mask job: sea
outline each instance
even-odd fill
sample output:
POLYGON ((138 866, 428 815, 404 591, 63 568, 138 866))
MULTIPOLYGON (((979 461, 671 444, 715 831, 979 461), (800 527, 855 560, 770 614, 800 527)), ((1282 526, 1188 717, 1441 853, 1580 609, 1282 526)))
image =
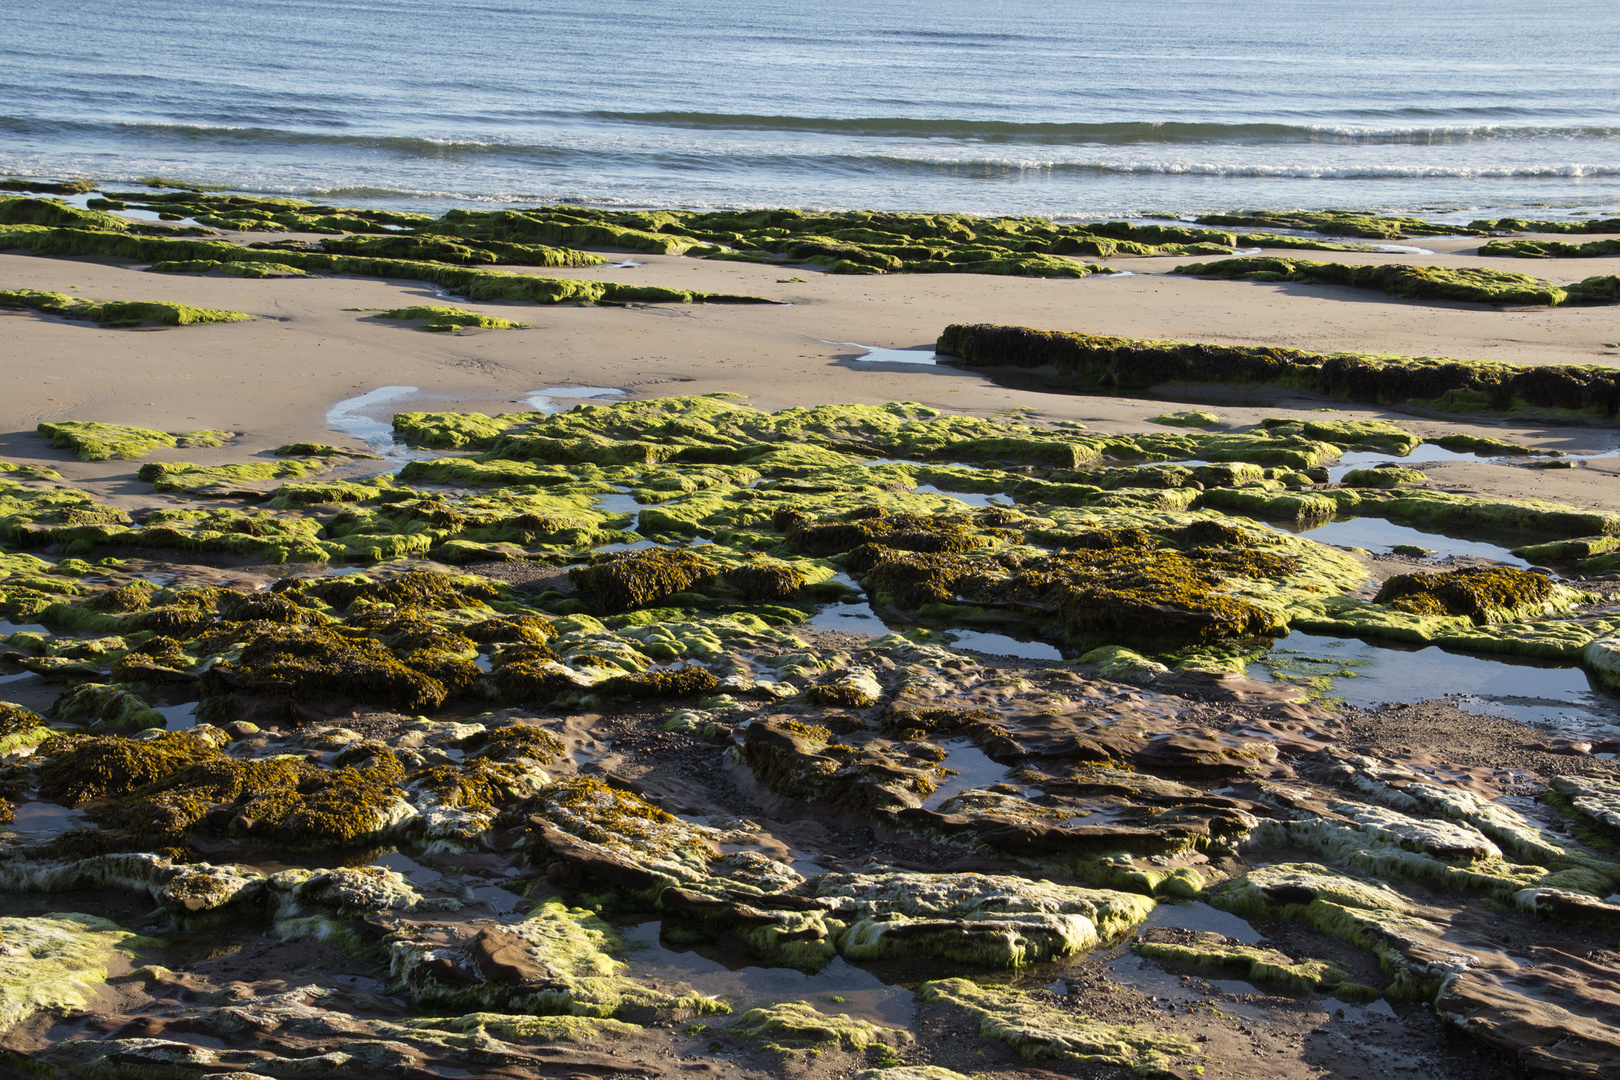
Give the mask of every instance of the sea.
POLYGON ((1254 209, 1342 208, 1419 213, 1439 220, 1620 212, 1620 4, 1609 0, 864 0, 6 0, 0 15, 0 176, 89 178, 115 189, 149 176, 337 204, 421 210, 566 203, 605 207, 869 209, 1093 219, 1254 209))

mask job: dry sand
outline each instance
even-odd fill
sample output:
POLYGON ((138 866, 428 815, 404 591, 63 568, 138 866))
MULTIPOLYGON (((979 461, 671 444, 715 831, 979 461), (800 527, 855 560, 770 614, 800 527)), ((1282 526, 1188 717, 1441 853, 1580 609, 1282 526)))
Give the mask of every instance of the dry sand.
MULTIPOLYGON (((839 276, 808 269, 635 255, 638 265, 536 272, 770 297, 783 305, 661 305, 609 307, 461 304, 472 309, 534 323, 531 330, 428 334, 348 309, 457 302, 420 283, 341 278, 259 280, 154 274, 104 260, 64 260, 0 254, 0 286, 61 291, 100 300, 164 300, 250 312, 253 323, 116 331, 24 312, 0 312, 5 385, 0 400, 0 458, 49 461, 102 494, 136 496, 130 463, 79 464, 43 447, 32 431, 40 420, 98 420, 180 430, 211 426, 244 433, 231 447, 153 455, 212 463, 233 460, 294 440, 341 441, 324 419, 332 404, 388 384, 421 388, 394 408, 519 411, 532 390, 565 385, 617 387, 635 396, 730 391, 766 409, 825 403, 913 400, 944 409, 985 415, 1015 408, 1108 430, 1141 429, 1165 402, 1046 393, 1002 386, 979 374, 947 368, 862 362, 845 342, 928 352, 940 331, 951 322, 994 322, 1116 335, 1543 363, 1620 363, 1620 323, 1615 308, 1492 309, 1478 305, 1405 302, 1349 288, 1192 279, 1164 273, 1183 259, 1122 259, 1109 264, 1133 275, 1050 280, 963 275, 839 276)), ((1434 475, 1445 486, 1491 494, 1546 497, 1590 505, 1620 505, 1613 459, 1546 473, 1482 464, 1443 465, 1434 475)), ((1424 241, 1434 255, 1301 252, 1301 257, 1504 267, 1561 281, 1620 271, 1620 258, 1546 261, 1480 258, 1472 237, 1424 241)), ((1620 441, 1612 430, 1469 418, 1460 423, 1334 405, 1343 415, 1389 416, 1420 432, 1478 430, 1573 452, 1608 451, 1620 441)), ((1218 407, 1233 425, 1330 403, 1305 399, 1257 400, 1252 397, 1218 407)))

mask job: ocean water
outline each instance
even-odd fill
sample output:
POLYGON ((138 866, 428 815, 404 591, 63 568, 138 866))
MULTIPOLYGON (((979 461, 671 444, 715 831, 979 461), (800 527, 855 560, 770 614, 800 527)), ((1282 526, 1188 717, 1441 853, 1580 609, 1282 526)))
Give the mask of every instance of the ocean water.
POLYGON ((85 176, 115 185, 152 175, 350 204, 441 210, 453 205, 574 202, 608 206, 859 208, 1043 215, 1067 219, 1266 207, 1353 207, 1483 216, 1541 207, 1547 216, 1620 209, 1620 17, 1612 0, 1530 4, 1493 0, 1002 0, 690 0, 677 4, 627 0, 6 0, 0 36, 0 175, 85 176))

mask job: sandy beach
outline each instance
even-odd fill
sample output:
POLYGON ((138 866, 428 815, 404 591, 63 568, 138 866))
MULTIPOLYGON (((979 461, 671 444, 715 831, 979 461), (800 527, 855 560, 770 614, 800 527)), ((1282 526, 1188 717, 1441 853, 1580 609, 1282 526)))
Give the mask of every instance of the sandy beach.
MULTIPOLYGON (((350 279, 253 279, 162 275, 90 259, 59 260, 0 254, 0 278, 12 287, 60 291, 101 300, 161 300, 248 312, 256 319, 244 324, 115 330, 19 311, 1 312, 9 390, 0 406, 0 456, 58 462, 73 479, 110 478, 133 471, 115 462, 86 466, 40 446, 31 429, 41 420, 90 419, 175 430, 205 427, 238 431, 243 437, 227 449, 184 452, 185 459, 213 463, 294 441, 331 441, 325 413, 337 402, 385 386, 416 386, 421 391, 394 408, 521 412, 528 393, 556 386, 610 387, 635 397, 726 392, 742 394, 759 408, 904 400, 977 416, 1021 408, 1044 420, 1077 420, 1104 431, 1139 430, 1164 402, 1011 390, 979 374, 947 368, 864 362, 845 342, 931 354, 934 340, 949 322, 986 322, 1119 336, 1542 364, 1620 364, 1612 307, 1494 309, 1477 304, 1414 302, 1341 287, 1204 280, 1165 273, 1187 259, 1113 259, 1107 265, 1132 275, 1049 280, 962 274, 844 276, 819 271, 626 253, 636 265, 528 272, 762 296, 774 305, 548 306, 461 303, 422 283, 350 279), (368 318, 365 310, 445 302, 534 324, 531 330, 429 334, 368 318)), ((1561 279, 1620 272, 1620 258, 1536 261, 1478 257, 1472 237, 1426 239, 1436 255, 1309 252, 1326 261, 1366 263, 1412 261, 1447 267, 1486 266, 1561 279)), ((1534 475, 1483 466, 1454 467, 1455 483, 1469 490, 1610 506, 1620 497, 1605 490, 1609 464, 1598 461, 1575 473, 1534 475)), ((1613 448, 1609 430, 1470 416, 1448 418, 1401 416, 1414 432, 1469 429, 1576 454, 1613 448)), ((1253 399, 1219 408, 1233 427, 1323 406, 1323 401, 1253 399)), ((1328 403, 1344 415, 1397 417, 1369 407, 1328 403)))

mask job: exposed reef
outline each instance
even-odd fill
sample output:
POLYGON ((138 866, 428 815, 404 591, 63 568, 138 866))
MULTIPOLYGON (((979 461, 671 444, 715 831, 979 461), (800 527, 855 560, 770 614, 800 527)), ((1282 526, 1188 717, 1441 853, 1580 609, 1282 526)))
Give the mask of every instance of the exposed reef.
POLYGON ((173 326, 250 321, 252 316, 243 312, 199 308, 162 301, 114 301, 100 302, 59 293, 24 289, 0 291, 0 306, 30 309, 68 319, 96 322, 103 327, 123 327, 147 324, 173 326))
POLYGON ((1488 268, 1446 268, 1404 264, 1357 265, 1295 259, 1251 256, 1177 266, 1173 273, 1203 277, 1231 278, 1260 282, 1297 282, 1376 289, 1401 299, 1459 301, 1499 305, 1528 305, 1601 304, 1614 302, 1616 294, 1609 278, 1597 277, 1563 287, 1531 276, 1488 268))
POLYGON ((1166 383, 1270 385, 1372 404, 1407 406, 1447 413, 1541 409, 1612 419, 1620 412, 1620 376, 1613 368, 1560 365, 1522 366, 1496 362, 1346 353, 1329 355, 1282 348, 1132 339, 987 324, 952 324, 940 336, 935 351, 973 367, 1047 368, 1069 379, 1077 391, 1105 392, 1148 389, 1166 383))
MULTIPOLYGON (((0 666, 17 701, 0 708, 0 889, 21 907, 0 926, 9 1068, 74 1076, 689 1075, 692 1064, 790 1077, 835 1068, 866 1080, 944 1080, 1017 1068, 1185 1076, 1215 1066, 1261 1072, 1344 1010, 1381 1000, 1413 1045, 1494 1071, 1593 1077, 1620 1058, 1609 1005, 1620 790, 1604 741, 1527 731, 1473 759, 1366 738, 1317 691, 1248 677, 1249 665, 1299 629, 1586 667, 1600 683, 1613 675, 1620 620, 1611 585, 1496 565, 1404 563, 1402 572, 1263 523, 1347 514, 1494 531, 1572 576, 1620 546, 1620 513, 1449 493, 1404 464, 1427 440, 1389 421, 1271 418, 1243 428, 1210 414, 1166 414, 1133 434, 955 415, 907 402, 761 411, 728 394, 579 405, 560 414, 397 413, 395 433, 425 453, 393 475, 317 442, 234 464, 146 463, 128 470, 168 501, 125 511, 34 468, 0 471, 0 666), (1041 645, 1039 662, 955 648, 971 632, 990 648, 1041 645), (896 628, 865 635, 834 630, 851 607, 896 628), (1327 478, 1346 453, 1369 451, 1394 461, 1327 478), (1124 960, 1164 982, 1135 990, 1124 960)), ((230 436, 59 422, 39 432, 99 461, 230 436)), ((1530 458, 1524 447, 1476 436, 1450 440, 1456 451, 1530 458)))

